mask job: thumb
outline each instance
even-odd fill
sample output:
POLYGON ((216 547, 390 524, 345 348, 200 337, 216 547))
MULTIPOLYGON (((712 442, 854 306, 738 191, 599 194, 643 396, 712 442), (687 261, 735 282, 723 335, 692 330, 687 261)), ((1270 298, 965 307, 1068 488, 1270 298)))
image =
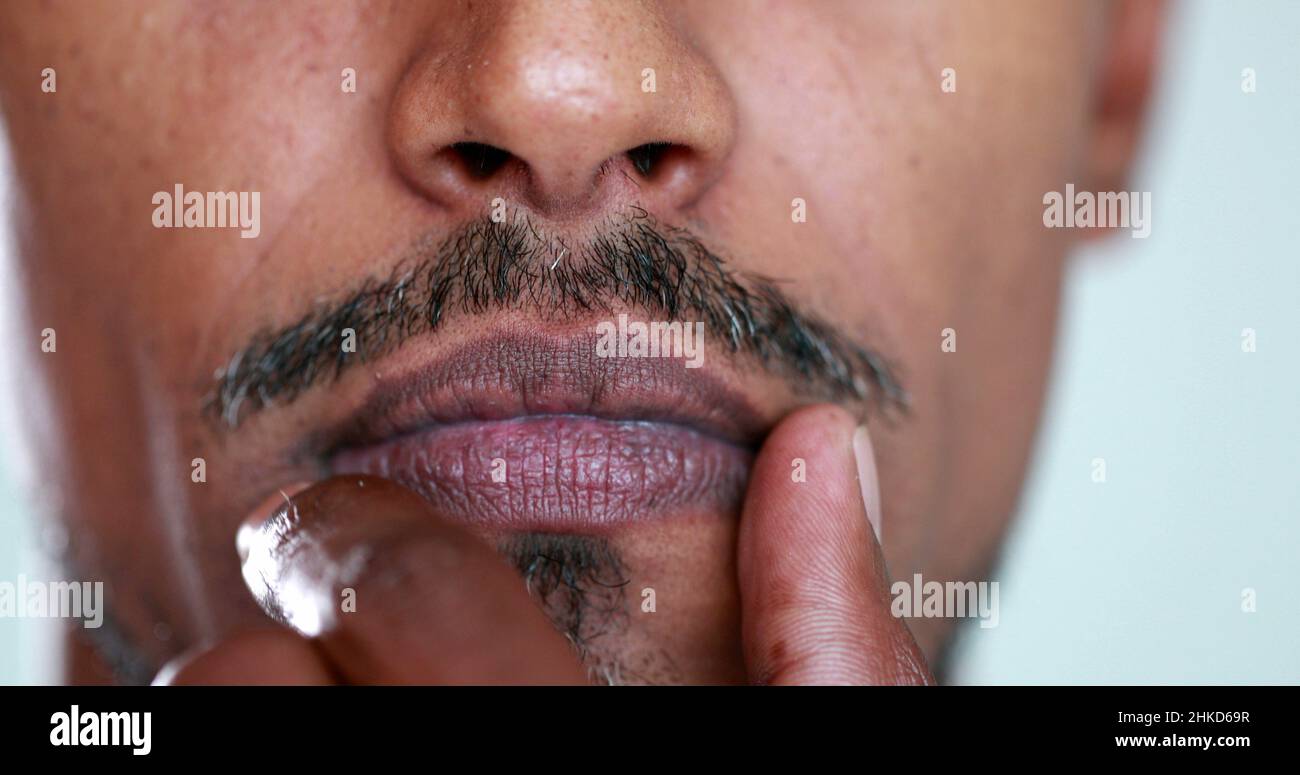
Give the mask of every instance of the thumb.
POLYGON ((570 644, 552 627, 528 595, 516 572, 482 539, 441 516, 421 497, 387 479, 354 475, 333 477, 294 494, 269 515, 258 514, 248 521, 238 537, 245 581, 264 612, 312 641, 336 675, 346 682, 364 684, 581 684, 585 676, 570 644))
POLYGON ((828 404, 799 409, 781 422, 769 435, 755 462, 743 508, 738 541, 738 577, 741 596, 744 656, 751 681, 774 684, 915 684, 934 683, 922 653, 903 620, 891 615, 887 572, 872 522, 878 525, 880 500, 869 436, 846 411, 828 404))

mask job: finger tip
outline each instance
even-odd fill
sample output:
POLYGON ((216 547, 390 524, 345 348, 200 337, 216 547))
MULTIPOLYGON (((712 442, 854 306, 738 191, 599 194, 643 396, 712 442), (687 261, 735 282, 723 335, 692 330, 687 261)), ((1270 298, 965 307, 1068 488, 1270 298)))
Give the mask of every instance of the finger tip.
POLYGON ((312 486, 310 482, 298 481, 280 487, 273 493, 262 500, 259 504, 249 511, 237 528, 235 537, 236 549, 241 562, 246 561, 252 546, 263 526, 293 506, 293 498, 312 486))
POLYGON ((881 541, 882 529, 882 509, 878 475, 873 447, 867 426, 863 424, 858 426, 854 432, 852 445, 858 472, 858 481, 866 515, 872 527, 877 542, 881 541))
POLYGON ((753 465, 749 493, 751 498, 790 498, 801 499, 827 493, 836 498, 849 479, 857 477, 851 464, 854 434, 858 421, 843 408, 828 404, 818 404, 799 408, 781 420, 767 437, 753 465))

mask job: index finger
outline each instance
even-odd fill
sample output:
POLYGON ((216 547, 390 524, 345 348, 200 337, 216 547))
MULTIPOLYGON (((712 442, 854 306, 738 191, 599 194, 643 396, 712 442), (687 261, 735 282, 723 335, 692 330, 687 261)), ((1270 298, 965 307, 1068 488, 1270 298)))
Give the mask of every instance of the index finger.
MULTIPOLYGON (((869 519, 866 500, 879 509, 873 462, 864 460, 861 470, 855 450, 856 421, 842 409, 827 405, 799 409, 781 422, 770 434, 754 463, 742 513, 738 543, 738 574, 742 605, 743 649, 751 680, 761 683, 921 684, 934 682, 921 651, 904 622, 892 615, 884 559, 869 519), (801 462, 805 477, 792 477, 792 460, 801 462)), ((856 441, 870 455, 869 439, 863 431, 856 441)))

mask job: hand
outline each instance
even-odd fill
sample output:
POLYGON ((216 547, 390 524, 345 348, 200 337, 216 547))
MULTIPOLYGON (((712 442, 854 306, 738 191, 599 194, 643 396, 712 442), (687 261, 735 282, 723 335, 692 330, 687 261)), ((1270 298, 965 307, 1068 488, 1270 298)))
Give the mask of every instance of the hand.
MULTIPOLYGON (((254 516, 239 534, 245 578, 263 610, 288 627, 239 634, 162 672, 157 682, 182 684, 469 683, 582 683, 585 674, 574 653, 529 598, 516 573, 481 540, 439 518, 425 500, 387 480, 361 476, 332 477, 283 500, 268 520, 254 516), (358 602, 353 612, 342 610, 346 593, 358 602)), ((757 457, 743 508, 737 548, 745 663, 751 682, 769 684, 852 683, 933 683, 922 653, 902 620, 892 617, 884 561, 869 515, 879 518, 880 500, 869 438, 846 412, 830 405, 796 410, 773 430, 757 457), (792 480, 793 459, 804 459, 806 481, 792 480)))
POLYGON ((438 517, 424 499, 386 479, 353 475, 330 478, 283 500, 268 521, 255 517, 240 530, 239 545, 246 581, 264 612, 289 627, 240 634, 162 673, 156 683, 189 684, 482 684, 585 683, 585 672, 565 639, 554 629, 528 595, 517 574, 485 542, 438 517), (356 603, 354 611, 344 609, 348 594, 356 603))

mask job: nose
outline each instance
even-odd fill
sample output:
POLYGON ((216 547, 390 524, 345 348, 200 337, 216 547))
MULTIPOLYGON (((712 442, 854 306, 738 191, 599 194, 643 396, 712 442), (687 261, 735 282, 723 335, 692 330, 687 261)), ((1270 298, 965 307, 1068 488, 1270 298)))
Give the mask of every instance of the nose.
POLYGON ((455 20, 440 19, 400 81, 392 105, 388 132, 392 154, 403 177, 430 200, 465 215, 481 212, 496 197, 553 218, 574 217, 634 204, 660 214, 686 208, 699 199, 719 176, 734 139, 735 109, 729 90, 709 59, 694 47, 656 3, 643 0, 503 0, 466 11, 455 20))

